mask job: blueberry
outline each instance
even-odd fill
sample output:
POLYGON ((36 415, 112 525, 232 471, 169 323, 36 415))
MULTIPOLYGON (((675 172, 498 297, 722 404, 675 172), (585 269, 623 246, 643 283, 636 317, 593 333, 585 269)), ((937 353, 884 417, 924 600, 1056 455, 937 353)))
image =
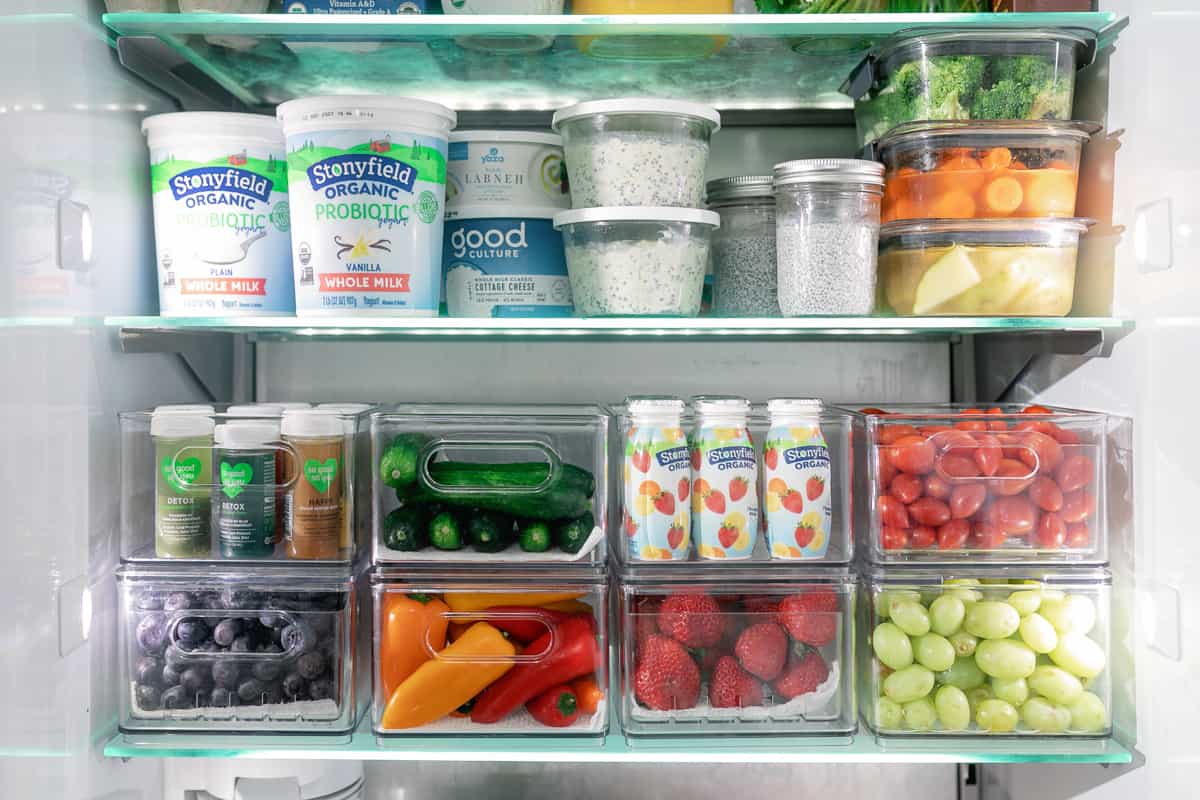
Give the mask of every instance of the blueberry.
POLYGON ((188 691, 193 693, 208 689, 211 685, 210 678, 210 673, 202 667, 197 666, 185 669, 181 674, 180 685, 188 691))
POLYGON ((303 653, 316 647, 316 637, 310 625, 305 620, 299 620, 284 629, 281 638, 281 644, 288 653, 295 654, 303 653))
POLYGON ((260 703, 265 689, 263 682, 255 678, 249 678, 240 683, 237 688, 237 692, 239 699, 247 703, 255 704, 260 703))
POLYGON ((212 690, 209 702, 212 707, 225 708, 235 705, 236 701, 236 695, 230 689, 220 686, 212 690))
POLYGON ((219 592, 207 591, 195 595, 195 603, 194 608, 219 610, 223 608, 223 601, 219 592))
POLYGON ((136 688, 136 701, 137 705, 141 710, 148 711, 153 711, 159 709, 162 703, 162 695, 157 687, 150 685, 138 685, 136 688))
POLYGON ((336 693, 336 687, 332 679, 324 678, 313 681, 310 685, 310 697, 314 700, 332 699, 336 693))
POLYGON ((224 658, 213 663, 211 672, 212 672, 213 681, 217 686, 232 689, 236 688, 240 677, 240 670, 239 665, 235 662, 224 658))
POLYGON ((167 612, 174 612, 186 610, 192 607, 194 601, 191 595, 186 592, 173 592, 166 597, 163 604, 163 610, 167 612))
POLYGON ((187 655, 182 649, 175 645, 169 645, 164 652, 164 659, 166 664, 174 667, 181 668, 187 659, 187 655))
POLYGON ((196 649, 209 635, 209 627, 202 619, 189 618, 179 621, 175 628, 176 640, 190 649, 196 649))
POLYGON ((235 638, 230 646, 230 652, 243 653, 253 652, 254 648, 251 639, 248 635, 243 634, 235 638))
POLYGON ((283 680, 281 686, 284 695, 288 698, 293 700, 298 699, 306 694, 307 684, 303 677, 295 671, 286 675, 283 680))
POLYGON ((162 707, 169 710, 174 709, 181 709, 192 708, 194 702, 193 695, 186 690, 183 686, 174 686, 162 693, 161 700, 162 707))
POLYGON ((142 656, 136 663, 134 669, 134 679, 138 684, 156 687, 160 687, 163 682, 163 661, 158 658, 150 656, 142 656))
POLYGON ((282 671, 282 666, 277 660, 265 660, 254 664, 251 670, 254 677, 265 682, 269 682, 277 679, 280 675, 282 671))
POLYGON ((326 638, 333 635, 336 623, 336 616, 331 614, 316 614, 308 616, 308 620, 313 629, 315 634, 320 638, 326 638))
POLYGON ((254 609, 263 607, 264 593, 252 590, 237 588, 226 588, 221 592, 220 599, 221 607, 228 609, 254 609))
POLYGON ((139 646, 143 653, 154 655, 161 653, 166 646, 167 634, 167 628, 164 615, 156 613, 146 614, 139 622, 135 632, 135 636, 139 646))
POLYGON ((262 626, 269 628, 283 628, 287 626, 288 622, 287 618, 282 615, 273 613, 259 615, 258 619, 262 626))
POLYGON ((312 680, 320 677, 325 670, 326 661, 323 655, 317 651, 312 651, 302 655, 297 659, 296 666, 297 672, 305 679, 312 680))
POLYGON ((277 681, 267 685, 262 698, 263 704, 278 704, 283 702, 283 695, 281 687, 277 681))
POLYGON ((179 684, 181 680, 181 670, 169 664, 162 668, 162 682, 164 686, 171 687, 179 684))
POLYGON ((138 595, 135 601, 135 607, 140 610, 159 610, 163 609, 164 593, 153 591, 144 591, 138 595))
POLYGON ((241 621, 235 618, 227 618, 220 621, 213 630, 213 639, 220 647, 229 647, 233 642, 241 633, 243 629, 241 621))

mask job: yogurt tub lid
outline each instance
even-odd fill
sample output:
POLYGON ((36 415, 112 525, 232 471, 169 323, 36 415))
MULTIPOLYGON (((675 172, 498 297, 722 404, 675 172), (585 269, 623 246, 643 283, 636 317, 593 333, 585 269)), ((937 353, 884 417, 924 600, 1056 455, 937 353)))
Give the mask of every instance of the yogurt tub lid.
POLYGON ((348 402, 342 403, 339 402, 335 403, 322 403, 317 406, 317 410, 322 411, 331 411, 344 413, 357 414, 370 410, 373 406, 370 404, 364 403, 348 402))
POLYGON ((631 206, 627 207, 601 207, 578 209, 560 212, 553 217, 555 229, 579 223, 600 222, 676 222, 701 224, 716 228, 720 228, 720 216, 716 212, 698 209, 678 207, 654 207, 631 206))
POLYGON ((215 413, 215 407, 210 404, 166 404, 154 408, 153 413, 158 414, 184 413, 189 414, 211 414, 215 413))
POLYGON ((1031 137, 1063 137, 1085 142, 1103 127, 1100 123, 1085 121, 1036 120, 991 120, 983 121, 961 120, 944 121, 920 121, 904 123, 893 128, 875 143, 875 149, 881 154, 887 149, 927 138, 971 136, 1031 137))
POLYGON ((225 411, 226 417, 282 417, 285 409, 282 405, 269 403, 254 403, 246 404, 231 405, 225 411))
MULTIPOLYGON (((437 117, 451 129, 456 124, 457 116, 453 110, 439 103, 408 97, 380 95, 332 95, 304 98, 284 102, 277 107, 276 116, 285 128, 317 121, 314 116, 336 111, 351 112, 363 111, 397 113, 414 112, 437 117)), ((328 120, 332 124, 337 124, 336 120, 328 120)))
POLYGON ((501 142, 534 143, 562 147, 562 136, 556 133, 540 131, 487 130, 457 130, 450 133, 449 142, 501 142))
POLYGON ((216 445, 228 447, 254 447, 270 444, 278 440, 280 436, 280 424, 273 422, 244 420, 246 421, 235 421, 216 426, 214 440, 216 445))
POLYGON ((225 136, 239 138, 260 138, 283 146, 284 134, 279 122, 275 117, 257 114, 225 112, 174 112, 150 116, 143 119, 141 129, 149 138, 182 136, 197 138, 210 138, 216 136, 225 136))
POLYGON ((679 397, 665 396, 632 396, 626 398, 626 404, 630 415, 642 415, 675 416, 682 414, 684 407, 684 403, 679 397))
POLYGON ((578 117, 602 114, 613 115, 639 114, 687 117, 707 121, 712 124, 714 132, 720 129, 720 114, 715 108, 702 104, 685 101, 648 97, 630 97, 613 99, 588 101, 559 109, 553 115, 551 126, 557 132, 561 123, 578 117))
POLYGON ((883 173, 885 169, 881 163, 861 159, 825 158, 788 161, 776 164, 774 168, 774 187, 808 184, 859 183, 882 187, 884 183, 883 173))
POLYGON ((767 408, 769 414, 803 414, 812 415, 819 414, 823 408, 823 404, 820 399, 812 398, 776 398, 768 401, 767 408))
POLYGON ((692 398, 692 404, 698 414, 705 415, 745 416, 750 411, 750 404, 747 399, 736 396, 697 396, 692 398))
POLYGON ((706 186, 706 195, 709 205, 735 200, 757 198, 773 198, 773 189, 774 177, 767 175, 749 175, 728 177, 709 181, 706 186))
POLYGON ((551 220, 564 211, 560 208, 523 206, 512 206, 501 204, 472 204, 458 207, 447 207, 445 214, 446 223, 452 222, 483 219, 530 219, 551 220))
POLYGON ((151 436, 172 437, 196 437, 212 435, 214 428, 214 422, 208 415, 211 411, 182 411, 171 410, 164 412, 156 409, 151 418, 150 429, 151 436))
POLYGON ((308 409, 312 408, 311 403, 300 401, 284 401, 278 402, 268 403, 268 405, 274 405, 282 408, 286 411, 296 409, 308 409))
POLYGON ((343 419, 336 411, 313 409, 296 409, 285 411, 281 421, 281 433, 285 436, 312 437, 341 437, 346 431, 346 425, 343 419))

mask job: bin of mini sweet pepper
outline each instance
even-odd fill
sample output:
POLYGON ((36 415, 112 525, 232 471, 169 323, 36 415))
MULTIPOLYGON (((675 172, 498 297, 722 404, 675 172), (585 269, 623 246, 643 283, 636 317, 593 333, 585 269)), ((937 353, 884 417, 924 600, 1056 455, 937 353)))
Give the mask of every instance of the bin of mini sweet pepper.
POLYGON ((396 572, 377 568, 371 578, 374 612, 374 674, 373 729, 378 736, 430 735, 463 736, 528 735, 604 736, 608 725, 607 587, 601 575, 580 579, 566 572, 502 579, 469 573, 437 572, 396 572))

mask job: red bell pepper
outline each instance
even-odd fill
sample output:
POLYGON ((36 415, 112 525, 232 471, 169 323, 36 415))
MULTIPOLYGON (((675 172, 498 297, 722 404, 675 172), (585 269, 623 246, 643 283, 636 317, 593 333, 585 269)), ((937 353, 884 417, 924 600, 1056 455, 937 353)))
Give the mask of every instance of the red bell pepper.
POLYGON ((535 720, 548 727, 568 727, 579 717, 578 698, 572 686, 565 684, 560 684, 543 692, 527 703, 526 707, 535 720))
POLYGON ((521 644, 528 644, 547 634, 550 629, 570 618, 572 613, 530 606, 494 606, 481 613, 480 617, 508 635, 514 641, 521 644))
POLYGON ((471 712, 471 721, 484 724, 498 722, 527 702, 548 689, 595 671, 601 664, 601 653, 590 616, 585 614, 576 614, 559 624, 523 649, 522 654, 541 656, 532 661, 517 664, 483 691, 471 712))

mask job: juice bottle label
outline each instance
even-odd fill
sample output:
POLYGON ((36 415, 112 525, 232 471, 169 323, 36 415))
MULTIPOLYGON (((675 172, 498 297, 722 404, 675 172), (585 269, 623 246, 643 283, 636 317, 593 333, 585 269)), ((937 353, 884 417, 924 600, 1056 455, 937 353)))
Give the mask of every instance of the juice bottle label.
POLYGON ((219 466, 220 491, 214 494, 213 515, 222 557, 230 558, 271 556, 274 551, 276 511, 275 472, 276 455, 273 450, 255 451, 220 451, 219 466))
POLYGON ((628 434, 624 463, 625 505, 622 524, 629 543, 631 557, 637 560, 685 560, 688 556, 690 537, 690 518, 687 501, 690 494, 691 470, 689 451, 684 433, 679 426, 635 425, 628 434))
POLYGON ((194 558, 208 556, 210 551, 210 536, 212 465, 211 439, 192 438, 188 439, 156 439, 156 556, 165 558, 174 557, 194 558))
POLYGON ((764 478, 766 482, 765 502, 768 540, 772 557, 790 559, 824 558, 827 550, 832 518, 830 483, 830 457, 828 448, 818 425, 814 424, 772 425, 764 445, 764 478))
POLYGON ((702 425, 696 437, 692 451, 693 482, 692 493, 693 525, 701 558, 716 559, 742 559, 751 557, 757 539, 758 517, 757 463, 753 446, 748 430, 744 423, 736 425, 702 425))

